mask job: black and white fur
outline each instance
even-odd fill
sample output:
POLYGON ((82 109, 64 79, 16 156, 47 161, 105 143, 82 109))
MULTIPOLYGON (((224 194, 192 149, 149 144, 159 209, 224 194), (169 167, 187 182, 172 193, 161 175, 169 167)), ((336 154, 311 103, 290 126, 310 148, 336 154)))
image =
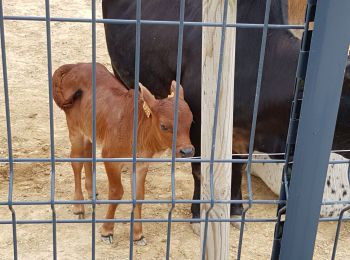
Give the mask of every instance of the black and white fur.
MULTIPOLYGON (((339 203, 339 201, 350 201, 349 167, 349 163, 343 163, 341 164, 329 164, 328 168, 326 181, 324 189, 323 200, 325 202, 336 202, 339 204, 326 205, 322 205, 320 215, 322 217, 334 217, 339 216, 340 212, 344 207, 349 206, 349 204, 343 203, 339 203)), ((273 193, 279 196, 281 181, 283 164, 273 163, 258 163, 256 164, 252 164, 252 174, 262 179, 264 183, 268 186, 273 193)), ((335 153, 331 153, 330 161, 333 161, 348 160, 340 155, 335 153)), ((271 159, 267 154, 259 154, 256 158, 263 159, 271 159)), ((349 211, 344 214, 344 216, 350 216, 350 212, 349 211)))

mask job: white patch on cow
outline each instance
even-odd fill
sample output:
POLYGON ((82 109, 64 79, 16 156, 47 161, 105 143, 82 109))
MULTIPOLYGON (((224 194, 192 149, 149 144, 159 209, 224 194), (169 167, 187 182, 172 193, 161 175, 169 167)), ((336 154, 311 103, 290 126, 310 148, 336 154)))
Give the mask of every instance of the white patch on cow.
MULTIPOLYGON (((345 163, 340 164, 329 164, 328 168, 326 181, 324 189, 323 200, 325 202, 329 202, 350 201, 350 189, 348 173, 349 164, 345 163)), ((275 194, 279 196, 283 168, 283 164, 271 163, 259 163, 255 164, 252 164, 252 174, 260 178, 271 190, 275 194)), ((339 215, 341 210, 349 204, 340 203, 342 204, 322 205, 320 215, 322 217, 334 217, 339 215)), ((347 160, 347 159, 335 153, 331 153, 330 161, 334 161, 347 160)), ((260 154, 255 158, 268 160, 272 158, 265 154, 260 154)), ((350 212, 349 211, 344 214, 344 216, 350 216, 350 212)))

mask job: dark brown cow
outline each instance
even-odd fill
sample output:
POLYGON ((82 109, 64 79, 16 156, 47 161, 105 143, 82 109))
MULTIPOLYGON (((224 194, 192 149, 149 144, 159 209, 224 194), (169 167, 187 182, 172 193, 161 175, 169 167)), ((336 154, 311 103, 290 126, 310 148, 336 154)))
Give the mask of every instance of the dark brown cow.
MULTIPOLYGON (((132 143, 134 103, 134 90, 129 90, 119 81, 101 64, 96 64, 96 137, 97 143, 101 148, 103 158, 132 157, 132 143)), ((71 158, 91 158, 92 120, 92 68, 91 63, 81 63, 64 65, 57 69, 53 76, 53 93, 56 104, 65 111, 71 145, 71 158)), ((155 154, 163 151, 172 146, 174 104, 174 97, 169 97, 158 100, 141 83, 138 104, 138 130, 137 157, 150 158, 155 154)), ((194 148, 190 142, 189 133, 193 115, 183 97, 183 90, 180 85, 179 111, 177 132, 176 157, 189 157, 194 155, 194 148)), ((121 180, 121 170, 128 163, 120 162, 104 162, 109 182, 109 200, 120 200, 123 195, 123 186, 121 180)), ((92 197, 92 185, 91 180, 92 172, 91 163, 73 162, 72 166, 75 178, 75 189, 74 200, 84 200, 81 185, 81 172, 84 164, 86 178, 86 188, 89 196, 92 197)), ((136 200, 144 200, 144 185, 149 163, 137 163, 136 200)), ((114 223, 104 223, 101 230, 103 240, 109 243, 112 242, 114 223)), ((134 240, 141 244, 146 244, 142 231, 142 223, 135 223, 134 232, 134 240)), ((109 204, 106 219, 114 219, 117 204, 109 204)), ((74 213, 84 217, 84 205, 74 205, 74 213)), ((137 204, 135 211, 135 218, 141 218, 141 204, 137 204)), ((171 85, 172 91, 177 87, 174 80, 171 85)))

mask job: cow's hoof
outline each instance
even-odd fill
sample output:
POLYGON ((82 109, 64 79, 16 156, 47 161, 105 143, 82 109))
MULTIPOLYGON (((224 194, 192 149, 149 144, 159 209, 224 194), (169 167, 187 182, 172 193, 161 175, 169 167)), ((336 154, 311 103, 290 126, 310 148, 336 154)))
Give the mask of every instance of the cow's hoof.
POLYGON ((141 238, 137 240, 134 240, 134 244, 139 246, 143 246, 147 245, 147 242, 144 236, 141 236, 141 238))
POLYGON ((113 235, 109 235, 107 236, 101 236, 102 243, 103 241, 104 243, 109 245, 113 243, 113 235))
MULTIPOLYGON (((240 230, 242 225, 242 222, 231 222, 231 226, 240 230)), ((237 220, 241 220, 241 215, 231 215, 231 217, 229 218, 237 220)), ((245 224, 245 228, 246 230, 246 226, 245 224)))
POLYGON ((201 231, 201 227, 200 223, 191 223, 191 227, 194 233, 199 236, 201 231))
POLYGON ((240 222, 231 222, 231 226, 235 228, 240 230, 242 225, 240 222))

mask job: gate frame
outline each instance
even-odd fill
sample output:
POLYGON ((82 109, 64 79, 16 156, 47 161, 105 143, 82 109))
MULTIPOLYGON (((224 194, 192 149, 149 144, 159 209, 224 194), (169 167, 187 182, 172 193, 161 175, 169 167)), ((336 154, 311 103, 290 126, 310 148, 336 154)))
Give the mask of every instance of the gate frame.
MULTIPOLYGON (((282 239, 280 259, 312 259, 317 231, 320 210, 324 186, 327 172, 328 160, 331 150, 340 99, 350 37, 345 25, 350 24, 350 17, 346 14, 350 7, 350 2, 346 0, 331 0, 329 1, 318 1, 316 9, 314 28, 306 77, 297 138, 289 194, 286 211, 286 220, 282 239)), ((307 2, 315 2, 314 0, 310 0, 307 2)))

